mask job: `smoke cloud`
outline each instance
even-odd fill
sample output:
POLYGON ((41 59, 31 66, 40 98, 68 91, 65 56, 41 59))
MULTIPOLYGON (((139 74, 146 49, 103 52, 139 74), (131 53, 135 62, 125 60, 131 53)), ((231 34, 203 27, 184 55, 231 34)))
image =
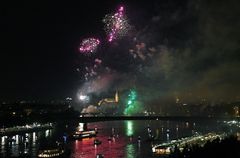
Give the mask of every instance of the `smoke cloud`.
POLYGON ((240 78, 240 57, 239 53, 240 49, 240 21, 238 20, 240 13, 238 7, 239 1, 230 1, 227 3, 220 1, 213 3, 206 1, 185 1, 183 3, 170 0, 168 3, 164 2, 164 8, 162 2, 156 2, 156 5, 150 7, 152 12, 148 13, 149 6, 139 14, 147 14, 148 19, 140 20, 134 11, 128 16, 131 21, 136 27, 127 37, 110 46, 101 58, 103 65, 109 67, 116 72, 115 75, 107 74, 100 78, 87 82, 82 86, 81 90, 90 93, 96 92, 100 93, 104 91, 117 89, 121 90, 133 88, 137 90, 141 101, 148 105, 154 102, 162 103, 165 100, 173 100, 177 97, 188 102, 196 102, 204 98, 210 101, 230 101, 240 99, 240 86, 239 82, 240 78))

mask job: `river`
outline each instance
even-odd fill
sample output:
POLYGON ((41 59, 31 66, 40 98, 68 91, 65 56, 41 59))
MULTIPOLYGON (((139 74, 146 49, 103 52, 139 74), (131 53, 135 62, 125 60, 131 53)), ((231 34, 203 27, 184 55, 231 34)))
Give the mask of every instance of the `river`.
MULTIPOLYGON (((104 158, 149 158, 160 157, 152 153, 152 145, 168 141, 179 138, 190 136, 197 132, 202 134, 210 132, 222 132, 226 130, 222 125, 223 124, 216 121, 208 122, 195 122, 161 121, 154 120, 142 121, 134 121, 112 121, 89 123, 87 125, 89 129, 97 128, 98 133, 96 138, 102 142, 100 145, 96 146, 93 143, 95 138, 91 138, 80 140, 69 140, 67 136, 65 144, 71 151, 71 155, 68 157, 75 158, 96 158, 96 154, 100 154, 104 155, 104 158), (149 131, 154 135, 155 139, 154 141, 150 141, 148 138, 149 131), (113 135, 116 137, 109 137, 113 135)), ((58 137, 59 138, 63 138, 64 135, 67 135, 70 130, 70 125, 64 124, 65 125, 56 126, 54 129, 37 132, 27 133, 23 135, 16 135, 11 138, 15 141, 11 141, 6 137, 1 137, 0 157, 18 157, 22 153, 26 153, 32 157, 36 157, 38 149, 39 144, 39 140, 42 138, 50 139, 58 137)))

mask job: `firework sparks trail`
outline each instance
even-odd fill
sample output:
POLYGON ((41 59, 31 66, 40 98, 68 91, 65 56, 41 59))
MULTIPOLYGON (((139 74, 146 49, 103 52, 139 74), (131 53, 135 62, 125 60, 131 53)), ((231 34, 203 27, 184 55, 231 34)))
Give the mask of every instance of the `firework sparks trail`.
POLYGON ((85 68, 85 72, 86 72, 84 76, 84 77, 86 81, 90 80, 90 79, 98 76, 98 72, 102 69, 101 63, 102 65, 102 60, 97 58, 94 60, 94 62, 92 66, 86 66, 85 68))
POLYGON ((96 51, 99 44, 100 44, 100 40, 95 38, 87 38, 83 40, 82 41, 80 45, 80 49, 79 47, 80 52, 85 53, 92 53, 96 51))
POLYGON ((130 26, 128 22, 127 18, 124 14, 124 7, 122 6, 121 5, 115 14, 107 14, 103 20, 103 21, 105 24, 105 30, 107 33, 107 37, 109 42, 111 42, 116 39, 122 36, 126 35, 130 28, 130 26))

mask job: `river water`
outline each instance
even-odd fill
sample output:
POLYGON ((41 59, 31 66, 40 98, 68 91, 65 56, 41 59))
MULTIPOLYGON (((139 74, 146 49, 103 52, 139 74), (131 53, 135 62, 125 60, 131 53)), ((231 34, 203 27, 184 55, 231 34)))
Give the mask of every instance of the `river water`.
MULTIPOLYGON (((100 154, 104 155, 104 158, 146 158, 159 157, 158 155, 154 155, 151 150, 152 145, 168 141, 179 138, 190 136, 197 132, 202 134, 210 132, 222 132, 226 130, 222 125, 216 121, 212 122, 195 122, 159 121, 155 120, 149 121, 144 121, 114 121, 104 122, 88 123, 87 125, 89 129, 98 128, 98 133, 96 139, 100 140, 102 143, 96 147, 93 143, 95 138, 91 138, 80 140, 72 140, 66 139, 66 145, 71 151, 71 155, 68 157, 75 158, 96 158, 96 154, 100 154), (155 136, 155 141, 150 141, 148 135, 150 129, 151 133, 155 136), (111 134, 115 136, 110 138, 111 134)), ((69 126, 70 125, 66 124, 53 129, 39 132, 27 133, 23 135, 17 135, 12 137, 15 141, 10 142, 6 137, 1 137, 0 157, 18 157, 22 153, 26 153, 32 157, 36 157, 39 144, 39 140, 42 138, 50 139, 53 137, 63 138, 67 133, 69 126)))

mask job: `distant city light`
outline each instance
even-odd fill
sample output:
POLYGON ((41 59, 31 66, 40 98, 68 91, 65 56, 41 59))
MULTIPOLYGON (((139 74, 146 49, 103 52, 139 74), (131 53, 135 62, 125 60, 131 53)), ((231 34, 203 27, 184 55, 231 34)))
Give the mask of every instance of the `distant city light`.
POLYGON ((88 102, 90 98, 89 97, 89 96, 83 94, 79 94, 78 99, 83 102, 88 102))
POLYGON ((84 95, 80 95, 79 98, 80 100, 84 100, 88 97, 84 95))
POLYGON ((67 96, 66 100, 71 101, 72 101, 72 98, 68 97, 67 96))

